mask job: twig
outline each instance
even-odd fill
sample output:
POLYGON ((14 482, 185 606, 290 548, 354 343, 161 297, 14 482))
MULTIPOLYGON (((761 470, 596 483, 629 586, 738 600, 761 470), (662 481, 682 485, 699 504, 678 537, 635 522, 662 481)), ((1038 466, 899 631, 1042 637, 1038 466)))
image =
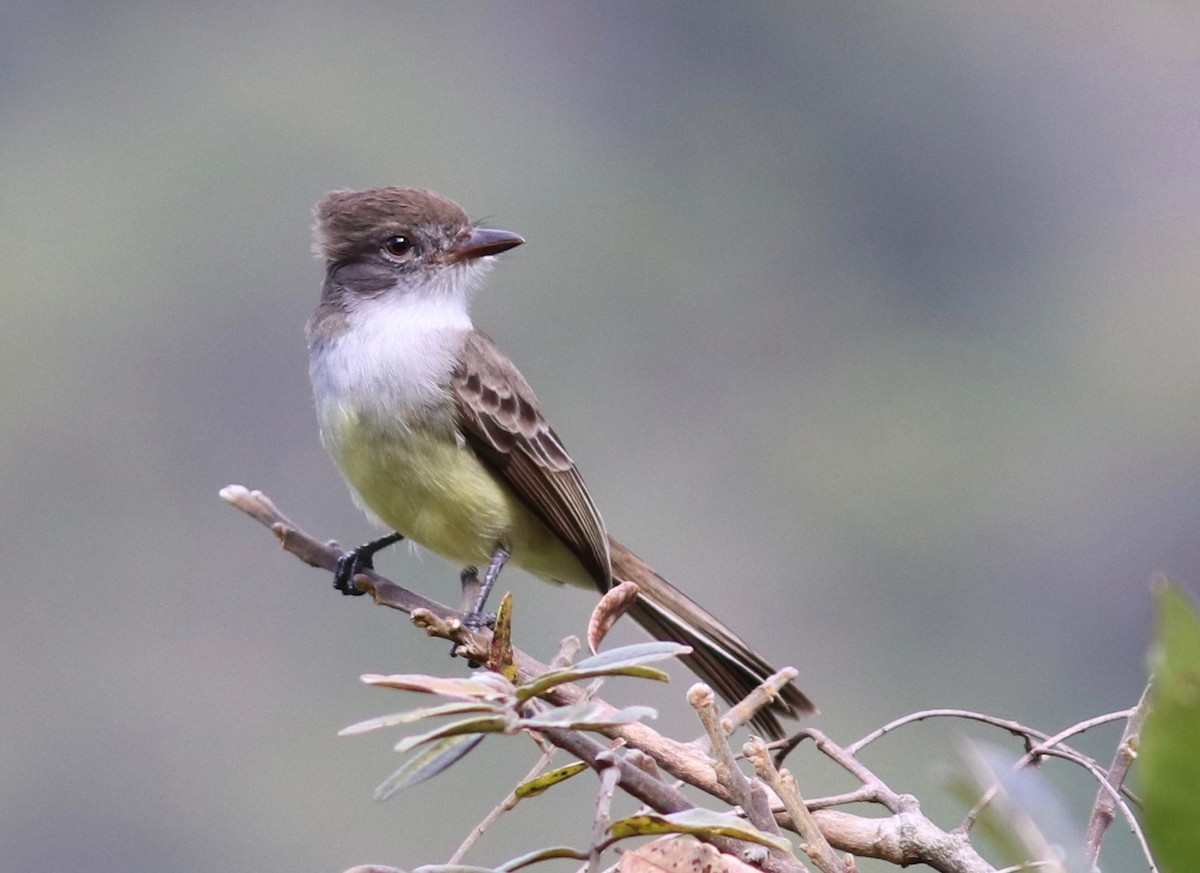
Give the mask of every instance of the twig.
MULTIPOLYGON (((1027 751, 1013 766, 1012 770, 1018 770, 1034 762, 1067 739, 1094 727, 1130 717, 1135 710, 1124 710, 1118 712, 1110 713, 1077 723, 1050 737, 1027 751)), ((997 794, 999 788, 998 784, 991 787, 968 813, 966 817, 956 830, 964 832, 969 831, 979 816, 997 794)), ((1108 775, 1095 763, 1083 764, 1100 781, 1102 791, 1109 783, 1108 775)))
MULTIPOLYGON (((514 790, 492 810, 488 814, 471 832, 446 863, 450 865, 458 864, 465 855, 491 826, 506 812, 514 808, 520 800, 514 790)), ((546 745, 535 765, 518 784, 522 784, 537 777, 544 769, 557 751, 552 745, 546 745)))
MULTIPOLYGON (((432 635, 452 640, 459 646, 459 654, 481 664, 489 655, 491 633, 484 628, 471 631, 462 626, 459 612, 409 591, 373 571, 362 571, 354 577, 358 587, 372 591, 374 603, 410 613, 416 625, 432 635)), ((607 728, 601 733, 645 752, 666 772, 723 800, 727 800, 725 789, 716 781, 709 758, 692 745, 664 737, 647 725, 636 723, 607 728)), ((311 566, 333 571, 344 551, 334 544, 324 543, 306 533, 280 512, 265 494, 238 485, 231 485, 221 490, 221 497, 271 530, 280 541, 284 549, 311 566)), ((514 655, 523 681, 546 672, 548 666, 514 647, 514 655)), ((574 685, 558 685, 546 698, 558 705, 578 703, 585 699, 586 692, 574 685)))
MULTIPOLYGON (((1107 779, 1109 787, 1119 790, 1123 785, 1129 769, 1136 757, 1136 747, 1149 707, 1151 685, 1148 684, 1128 721, 1118 744, 1114 758, 1108 770, 1107 779)), ((1085 849, 1088 859, 1093 865, 1097 862, 1102 844, 1107 831, 1115 819, 1117 802, 1103 784, 1098 792, 1085 835, 1085 849)))
MULTIPOLYGON (((280 512, 265 494, 256 490, 252 491, 240 485, 230 485, 220 490, 220 496, 229 503, 271 529, 284 549, 311 566, 333 572, 337 569, 338 561, 348 553, 335 543, 320 542, 306 533, 280 512)), ((372 595, 376 603, 410 613, 417 609, 425 609, 442 619, 447 620, 460 616, 458 611, 406 589, 370 570, 361 570, 353 579, 359 589, 372 595)))
POLYGON ((938 708, 911 713, 886 724, 846 747, 846 751, 852 755, 857 755, 864 747, 899 728, 914 723, 933 718, 956 718, 975 721, 997 727, 1025 740, 1027 751, 1033 748, 1034 740, 1043 741, 1049 738, 1047 734, 1014 721, 967 710, 947 708, 938 708))
POLYGON ((586 869, 588 873, 598 873, 600 861, 605 843, 605 834, 610 822, 610 813, 613 796, 621 775, 620 768, 616 766, 618 758, 610 749, 597 756, 596 762, 599 767, 600 786, 597 795, 592 834, 589 844, 589 857, 586 869))
POLYGON ((922 814, 917 799, 910 795, 897 793, 846 749, 817 729, 807 728, 798 733, 794 741, 812 740, 820 751, 860 781, 863 787, 856 792, 826 800, 827 806, 842 801, 879 803, 895 814, 891 818, 864 820, 847 813, 820 808, 820 800, 807 804, 825 836, 836 849, 862 857, 876 858, 903 867, 922 863, 944 873, 994 873, 994 868, 976 852, 967 835, 943 831, 922 814), (861 821, 868 821, 873 827, 864 831, 856 826, 861 821))
MULTIPOLYGON (((562 729, 548 729, 541 732, 547 740, 565 750, 597 770, 607 767, 617 768, 620 773, 620 787, 656 811, 667 814, 695 808, 678 790, 654 779, 636 766, 620 757, 611 755, 607 749, 581 732, 562 729)), ((729 838, 712 836, 706 839, 723 852, 738 856, 745 845, 741 841, 729 838)), ((769 856, 764 868, 774 873, 793 873, 795 868, 776 863, 774 856, 769 856)), ((606 841, 601 848, 606 848, 612 841, 606 841)))
POLYGON ((914 802, 911 796, 897 794, 872 771, 856 758, 849 748, 843 748, 822 732, 813 728, 807 728, 798 732, 793 739, 797 741, 811 739, 820 751, 860 781, 862 788, 852 794, 853 799, 844 802, 872 802, 881 804, 893 813, 911 812, 914 807, 914 802))
POLYGON ((751 722, 756 714, 776 700, 784 687, 799 676, 799 671, 792 667, 785 667, 765 679, 748 695, 728 710, 722 719, 725 725, 725 734, 731 734, 741 727, 751 722))
POLYGON ((754 827, 769 833, 780 834, 780 828, 768 809, 756 808, 752 795, 752 782, 738 766, 733 752, 729 745, 727 733, 718 714, 714 694, 711 688, 703 683, 696 683, 688 691, 688 701, 696 711, 708 737, 716 760, 715 769, 717 778, 727 789, 733 803, 741 807, 754 827))
POLYGON ((837 856, 804 803, 795 780, 786 771, 781 771, 776 768, 762 739, 753 738, 744 745, 744 752, 753 765, 759 778, 776 792, 797 829, 803 841, 801 848, 823 873, 854 873, 853 868, 848 866, 837 856))
MULTIPOLYGON (((1034 755, 1029 761, 1034 761, 1039 757, 1057 757, 1075 764, 1095 775, 1104 772, 1095 760, 1064 743, 1050 744, 1051 735, 1013 721, 977 712, 957 709, 933 709, 912 713, 895 720, 874 731, 847 747, 847 751, 854 755, 867 745, 900 727, 932 718, 956 718, 978 722, 999 728, 1022 739, 1026 753, 1034 755)), ((1080 724, 1085 729, 1124 717, 1123 713, 1112 713, 1080 724)), ((796 735, 781 754, 785 754, 804 736, 796 735)), ((1122 794, 1131 795, 1122 785, 1122 794)))

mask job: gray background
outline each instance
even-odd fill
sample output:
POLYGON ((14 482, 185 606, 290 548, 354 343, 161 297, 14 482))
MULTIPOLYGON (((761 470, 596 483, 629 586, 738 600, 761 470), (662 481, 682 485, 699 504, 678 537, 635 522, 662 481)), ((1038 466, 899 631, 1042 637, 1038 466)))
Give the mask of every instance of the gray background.
MULTIPOLYGON (((363 671, 464 671, 392 612, 341 598, 215 495, 229 481, 264 489, 311 532, 353 543, 372 535, 315 439, 302 330, 322 276, 309 254, 310 205, 330 188, 412 183, 437 188, 530 244, 506 256, 477 300, 476 317, 523 368, 584 472, 611 530, 800 676, 824 712, 816 724, 846 742, 914 708, 962 705, 1054 729, 1137 700, 1149 632, 1148 580, 1164 571, 1194 590, 1200 578, 1199 258, 1200 22, 1188 3, 301 4, 41 3, 0 9, 0 504, 4 574, 0 626, 0 864, 5 870, 334 871, 366 860, 410 865, 441 860, 535 758, 524 741, 490 742, 446 777, 382 806, 370 791, 397 763, 387 736, 337 740, 341 725, 412 703, 357 683, 363 671)), ((944 787, 966 728, 938 723, 885 739, 867 761, 949 827, 963 812, 944 787)), ((471 858, 492 863, 538 845, 585 842, 593 782, 587 778, 514 814, 471 858)), ((548 658, 562 635, 583 630, 592 596, 553 590, 512 573, 520 644, 548 658)), ((611 687, 613 697, 658 705, 666 730, 695 734, 681 699, 690 677, 678 666, 671 687, 611 687)), ((394 550, 380 568, 419 590, 454 599, 455 569, 394 550)), ((850 782, 804 755, 796 759, 810 793, 846 790, 850 782)), ((1095 788, 1060 765, 1051 767, 1080 821, 1095 788)), ((1127 836, 1113 835, 1112 869, 1131 869, 1127 836)), ((1113 729, 1082 745, 1106 762, 1117 734, 1113 729)))

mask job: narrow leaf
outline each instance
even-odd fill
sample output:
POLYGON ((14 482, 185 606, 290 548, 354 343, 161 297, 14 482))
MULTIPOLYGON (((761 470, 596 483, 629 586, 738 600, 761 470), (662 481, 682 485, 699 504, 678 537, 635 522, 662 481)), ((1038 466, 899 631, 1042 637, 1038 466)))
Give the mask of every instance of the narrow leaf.
POLYGON ((666 815, 651 813, 634 815, 614 822, 607 829, 614 839, 670 833, 690 834, 700 836, 722 836, 749 841, 786 852, 791 852, 791 844, 787 839, 762 832, 746 821, 731 813, 719 813, 703 809, 696 808, 666 815))
POLYGON ((582 670, 575 666, 546 672, 517 688, 516 693, 517 699, 521 701, 527 700, 545 693, 558 685, 604 676, 623 676, 648 679, 665 682, 669 682, 669 675, 657 668, 635 664, 605 668, 597 668, 582 670))
POLYGON ((633 706, 620 710, 614 710, 609 705, 596 701, 588 701, 583 703, 548 709, 521 720, 519 727, 537 729, 559 728, 566 729, 596 729, 631 723, 644 718, 657 718, 657 713, 653 708, 644 706, 633 706))
POLYGON ((437 775, 452 765, 473 749, 485 736, 481 734, 447 737, 412 757, 377 788, 375 794, 377 800, 384 801, 400 791, 424 781, 437 775))
POLYGON ((396 752, 405 753, 419 746, 442 738, 470 734, 498 733, 504 731, 509 721, 502 715, 488 715, 480 717, 464 719, 440 726, 426 733, 407 737, 399 741, 394 748, 396 752))
POLYGON ((573 665, 575 669, 588 670, 599 668, 608 668, 630 664, 645 664, 691 653, 691 647, 670 641, 652 641, 612 649, 584 659, 573 665))
POLYGON ((414 869, 412 873, 507 873, 538 862, 557 859, 587 860, 588 854, 569 847, 551 847, 537 850, 510 860, 496 868, 490 868, 457 864, 444 864, 424 865, 414 869))
POLYGON ((526 798, 535 797, 543 793, 550 788, 588 769, 588 765, 581 762, 576 762, 547 772, 520 784, 514 790, 514 794, 519 798, 526 798))
POLYGON ((548 860, 558 859, 587 860, 589 856, 587 852, 581 852, 570 847, 550 847, 533 851, 505 862, 499 869, 503 871, 514 871, 526 866, 548 860))
POLYGON ((511 694, 513 690, 510 684, 497 674, 491 673, 480 673, 474 678, 465 679, 436 677, 418 674, 367 674, 361 677, 363 682, 367 684, 440 695, 454 699, 465 700, 497 700, 511 694))
POLYGON ((501 601, 494 626, 489 655, 488 667, 499 673, 512 683, 519 681, 519 672, 515 664, 511 641, 512 628, 513 598, 511 592, 506 592, 501 601))
POLYGON ((348 736, 361 734, 382 728, 397 726, 410 723, 427 718, 475 712, 485 712, 496 711, 496 705, 492 703, 476 702, 454 702, 432 707, 423 708, 371 718, 351 725, 340 730, 338 736, 348 736))

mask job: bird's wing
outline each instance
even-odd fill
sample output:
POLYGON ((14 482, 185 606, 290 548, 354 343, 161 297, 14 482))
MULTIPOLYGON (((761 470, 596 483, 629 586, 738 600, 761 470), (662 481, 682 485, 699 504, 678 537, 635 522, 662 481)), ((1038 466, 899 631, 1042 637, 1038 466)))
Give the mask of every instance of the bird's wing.
POLYGON ((542 413, 534 392, 512 363, 483 332, 469 333, 450 383, 457 405, 458 423, 470 444, 590 572, 602 592, 611 586, 611 566, 608 541, 603 522, 577 469, 542 413))

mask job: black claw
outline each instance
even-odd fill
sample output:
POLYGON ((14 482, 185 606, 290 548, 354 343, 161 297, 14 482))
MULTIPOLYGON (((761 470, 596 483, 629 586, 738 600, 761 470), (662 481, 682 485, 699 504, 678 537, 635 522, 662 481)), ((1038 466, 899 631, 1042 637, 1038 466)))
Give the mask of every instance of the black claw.
POLYGON ((338 561, 334 576, 334 588, 345 595, 358 596, 364 594, 353 583, 354 576, 363 570, 374 570, 373 557, 378 551, 403 539, 400 533, 393 533, 366 543, 343 555, 338 561))
POLYGON ((364 593, 353 584, 353 577, 360 571, 364 569, 373 569, 369 556, 365 561, 359 557, 357 551, 353 551, 346 554, 338 560, 337 567, 335 571, 333 587, 344 595, 358 596, 364 593))

